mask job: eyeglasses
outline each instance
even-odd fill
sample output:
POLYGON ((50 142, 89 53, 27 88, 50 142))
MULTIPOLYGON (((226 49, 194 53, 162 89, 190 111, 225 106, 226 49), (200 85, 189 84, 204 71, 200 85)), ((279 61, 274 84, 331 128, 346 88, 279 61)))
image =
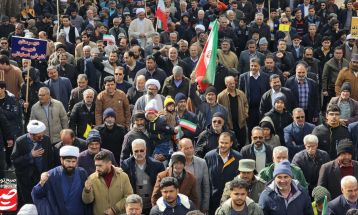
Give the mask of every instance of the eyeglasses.
POLYGON ((222 121, 220 120, 214 120, 212 121, 215 125, 215 123, 220 124, 222 124, 222 121))
POLYGON ((259 140, 257 139, 262 140, 265 138, 262 136, 253 136, 252 139, 255 140, 259 140))
POLYGON ((295 117, 295 119, 304 119, 306 117, 304 116, 299 116, 295 117))
POLYGON ((122 76, 124 74, 120 73, 115 73, 115 75, 122 76))
POLYGON ((142 153, 146 150, 134 150, 134 153, 142 153))

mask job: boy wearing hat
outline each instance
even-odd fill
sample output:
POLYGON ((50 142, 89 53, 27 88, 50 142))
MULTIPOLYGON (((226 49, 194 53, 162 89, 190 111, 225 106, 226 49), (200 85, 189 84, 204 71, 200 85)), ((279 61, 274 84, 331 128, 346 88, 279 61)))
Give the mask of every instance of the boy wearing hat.
POLYGON ((167 96, 165 100, 164 101, 164 110, 159 113, 164 116, 165 116, 167 125, 173 128, 177 126, 179 122, 179 119, 176 111, 175 102, 171 96, 167 96))
POLYGON ((288 160, 283 160, 275 166, 273 174, 274 179, 265 189, 260 196, 259 203, 265 214, 275 214, 279 215, 283 214, 298 215, 313 215, 313 212, 310 197, 306 189, 301 186, 297 180, 293 180, 293 174, 291 170, 290 164, 288 160))
POLYGON ((145 112, 146 112, 145 116, 148 122, 147 126, 147 130, 149 134, 149 138, 151 139, 154 147, 153 157, 157 160, 162 162, 168 160, 170 156, 173 147, 171 144, 171 135, 178 133, 178 129, 170 126, 167 123, 165 116, 158 114, 158 109, 156 105, 156 101, 153 99, 148 102, 145 108, 145 112))
POLYGON ((19 194, 19 205, 27 203, 32 203, 31 195, 31 191, 33 187, 39 181, 41 172, 47 171, 54 166, 53 150, 49 136, 44 135, 46 128, 45 124, 43 122, 36 120, 31 120, 27 126, 27 133, 17 138, 15 144, 13 151, 11 155, 11 159, 15 168, 15 172, 17 179, 17 183, 19 194))
POLYGON ((80 167, 76 167, 79 154, 79 148, 67 145, 62 147, 59 154, 61 161, 61 165, 41 174, 40 182, 32 189, 32 195, 34 202, 38 209, 39 214, 75 214, 82 215, 87 214, 88 207, 82 202, 82 191, 88 175, 84 169, 80 167))

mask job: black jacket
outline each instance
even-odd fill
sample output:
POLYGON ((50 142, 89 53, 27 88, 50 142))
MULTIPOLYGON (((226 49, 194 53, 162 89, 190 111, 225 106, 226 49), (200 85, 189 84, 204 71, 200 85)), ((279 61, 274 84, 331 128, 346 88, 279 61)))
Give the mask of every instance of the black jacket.
MULTIPOLYGON (((59 153, 62 146, 64 146, 63 142, 61 141, 59 142, 53 146, 54 156, 54 160, 55 166, 61 165, 60 160, 60 158, 59 153)), ((87 148, 87 144, 85 140, 77 137, 76 136, 73 142, 72 146, 78 147, 80 152, 85 151, 87 148)))
POLYGON ((115 123, 112 129, 108 129, 104 124, 98 126, 96 128, 99 132, 101 136, 102 142, 101 147, 107 149, 113 153, 117 163, 120 163, 120 155, 122 150, 122 146, 124 138, 124 136, 127 132, 126 128, 123 126, 115 123))
MULTIPOLYGON (((248 144, 250 145, 245 145, 241 150, 240 152, 242 156, 243 159, 249 159, 256 160, 256 156, 254 150, 254 145, 252 144, 248 144)), ((273 161, 272 160, 272 150, 271 146, 268 145, 264 143, 266 156, 266 166, 270 165, 273 161)))
MULTIPOLYGON (((22 113, 22 109, 19 103, 14 96, 10 96, 6 91, 6 94, 4 98, 0 100, 0 108, 1 108, 9 123, 9 127, 7 129, 12 130, 15 135, 14 139, 15 139, 23 134, 22 113)), ((31 110, 30 108, 29 111, 31 110)))
POLYGON ((69 126, 76 134, 76 136, 80 137, 85 139, 84 134, 88 125, 92 127, 95 123, 95 102, 93 102, 91 107, 89 111, 84 101, 80 101, 82 102, 77 103, 73 108, 70 115, 69 126))
MULTIPOLYGON (((150 180, 150 184, 153 188, 156 182, 157 174, 165 170, 164 166, 161 162, 157 161, 152 158, 148 156, 146 158, 146 163, 144 171, 149 176, 150 180)), ((123 161, 121 164, 121 167, 123 170, 128 176, 133 189, 134 193, 137 193, 136 186, 137 177, 136 174, 136 165, 135 158, 132 156, 123 161)))
POLYGON ((147 135, 142 132, 131 129, 124 137, 120 159, 120 162, 122 162, 128 158, 132 155, 132 142, 136 139, 141 139, 145 140, 146 144, 147 152, 148 155, 151 155, 152 151, 154 148, 151 143, 151 141, 147 135))
POLYGON ((77 85, 77 77, 79 73, 78 74, 77 68, 73 65, 67 63, 63 66, 59 65, 56 66, 59 76, 68 78, 71 82, 72 88, 75 88, 77 85))
MULTIPOLYGON (((198 137, 198 140, 195 147, 195 154, 203 159, 207 152, 208 152, 214 149, 218 148, 218 141, 220 134, 215 133, 210 124, 206 129, 207 130, 202 131, 198 137)), ((224 127, 222 132, 229 132, 233 141, 232 149, 236 150, 238 147, 238 143, 235 134, 225 126, 224 127)))
MULTIPOLYGON (((263 95, 260 102, 260 112, 261 116, 263 116, 272 109, 272 97, 271 99, 272 93, 272 89, 271 89, 264 94, 263 95)), ((297 107, 297 103, 290 89, 289 89, 285 87, 281 87, 281 93, 285 95, 286 98, 285 107, 288 112, 292 112, 293 109, 297 107)))
POLYGON ((349 131, 348 133, 348 128, 342 125, 338 125, 340 126, 334 128, 325 123, 322 124, 317 126, 313 129, 312 134, 316 135, 317 136, 319 141, 318 148, 325 151, 330 155, 330 159, 333 160, 337 157, 337 146, 340 140, 347 138, 350 138, 349 131))
POLYGON ((291 123, 292 123, 293 120, 291 114, 286 110, 285 110, 281 113, 278 112, 274 109, 270 109, 272 110, 268 112, 264 115, 270 117, 274 124, 274 126, 276 133, 280 138, 280 142, 283 143, 284 143, 284 134, 283 129, 291 123))
MULTIPOLYGON (((172 70, 174 66, 170 59, 166 57, 161 56, 160 52, 156 52, 154 55, 156 60, 157 65, 165 71, 167 77, 171 75, 172 75, 172 70)), ((184 75, 189 78, 192 71, 189 70, 189 68, 185 62, 178 58, 178 63, 177 65, 182 67, 184 75)))

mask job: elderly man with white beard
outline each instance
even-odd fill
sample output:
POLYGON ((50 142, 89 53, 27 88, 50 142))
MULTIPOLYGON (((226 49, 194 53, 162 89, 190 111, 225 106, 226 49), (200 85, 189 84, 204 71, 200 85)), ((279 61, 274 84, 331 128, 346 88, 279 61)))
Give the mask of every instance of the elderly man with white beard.
POLYGON ((136 11, 137 18, 132 21, 129 26, 128 32, 129 38, 130 40, 134 39, 138 40, 142 48, 146 48, 145 47, 148 41, 155 32, 152 22, 149 19, 145 18, 145 9, 143 8, 137 8, 136 11))
POLYGON ((151 144, 151 142, 148 136, 145 125, 146 120, 145 119, 145 115, 144 111, 139 111, 135 113, 133 113, 132 120, 132 125, 130 130, 124 137, 123 143, 122 146, 122 150, 120 160, 121 163, 132 155, 132 145, 133 141, 137 139, 141 139, 145 140, 146 144, 147 154, 152 154, 153 147, 152 149, 151 144))
POLYGON ((156 107, 158 108, 158 112, 159 111, 163 110, 164 106, 163 106, 165 98, 165 97, 161 95, 158 93, 160 89, 161 86, 158 80, 154 79, 148 79, 145 84, 145 88, 147 93, 139 98, 136 102, 134 107, 133 112, 139 111, 144 111, 145 109, 145 107, 150 100, 154 99, 156 102, 156 107))
POLYGON ((129 176, 130 182, 133 188, 134 193, 138 194, 142 198, 143 202, 143 214, 149 214, 151 207, 151 199, 153 188, 155 184, 157 174, 165 170, 165 169, 162 163, 153 159, 153 158, 147 156, 146 141, 142 139, 137 139, 132 142, 132 156, 128 158, 121 163, 121 167, 125 173, 129 176))

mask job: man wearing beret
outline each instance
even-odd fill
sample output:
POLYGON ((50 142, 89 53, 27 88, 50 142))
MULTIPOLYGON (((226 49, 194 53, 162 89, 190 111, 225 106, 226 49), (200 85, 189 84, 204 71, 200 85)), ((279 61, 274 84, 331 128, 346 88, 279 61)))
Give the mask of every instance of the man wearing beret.
POLYGON ((45 171, 47 171, 52 168, 54 163, 53 152, 51 142, 49 136, 44 135, 46 128, 45 124, 40 121, 36 120, 31 120, 27 126, 28 133, 21 136, 17 138, 11 157, 14 166, 17 179, 17 184, 19 200, 19 204, 20 208, 23 204, 32 203, 31 195, 31 191, 33 187, 40 179, 40 174, 45 171))
POLYGON ((340 183, 341 179, 346 176, 349 175, 355 176, 357 179, 358 175, 358 162, 352 159, 354 148, 352 142, 348 139, 343 139, 338 142, 337 149, 337 157, 336 159, 322 165, 320 169, 318 181, 317 185, 323 186, 328 189, 331 194, 332 198, 333 199, 337 197, 341 194, 340 183))
POLYGON ((90 212, 86 206, 82 201, 82 191, 88 175, 84 169, 80 167, 76 167, 79 154, 79 148, 74 146, 67 145, 62 147, 59 154, 61 161, 61 165, 41 174, 40 182, 32 189, 32 196, 34 203, 37 207, 39 214, 69 214, 84 215, 90 212))
POLYGON ((291 170, 290 164, 288 160, 283 160, 275 166, 273 174, 274 180, 270 183, 267 186, 260 196, 259 203, 260 207, 262 208, 265 215, 280 215, 284 214, 297 215, 313 215, 312 205, 311 204, 310 197, 306 189, 301 186, 297 180, 293 180, 293 174, 291 170))

